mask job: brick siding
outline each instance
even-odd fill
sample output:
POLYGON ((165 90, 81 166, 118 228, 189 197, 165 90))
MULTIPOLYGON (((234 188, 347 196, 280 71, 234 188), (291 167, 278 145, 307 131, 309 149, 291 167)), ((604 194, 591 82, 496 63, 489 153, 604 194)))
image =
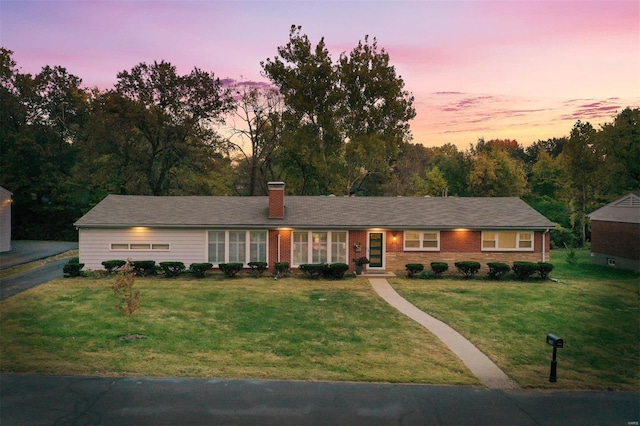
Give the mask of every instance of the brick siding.
POLYGON ((640 224, 615 222, 591 221, 591 251, 595 253, 604 254, 634 260, 640 260, 640 224))

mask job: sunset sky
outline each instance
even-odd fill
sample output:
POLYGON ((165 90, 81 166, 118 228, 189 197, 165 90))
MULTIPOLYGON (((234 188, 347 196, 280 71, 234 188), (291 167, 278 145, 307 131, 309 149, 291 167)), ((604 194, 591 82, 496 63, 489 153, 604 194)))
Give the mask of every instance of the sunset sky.
POLYGON ((538 140, 568 135, 577 120, 587 121, 596 126, 609 121, 626 106, 640 107, 640 1, 473 1, 224 1, 202 0, 186 1, 0 0, 0 45, 15 52, 13 56, 22 72, 36 73, 45 65, 66 67, 69 72, 82 78, 84 86, 108 89, 116 83, 116 74, 140 63, 165 60, 177 66, 179 72, 185 74, 195 67, 214 72, 218 77, 262 81, 260 62, 277 54, 277 47, 286 44, 291 24, 299 25, 314 45, 323 37, 334 59, 354 48, 367 35, 377 38, 379 48, 383 47, 414 98, 417 117, 410 123, 415 142, 434 147, 450 142, 465 150, 480 137, 517 139, 524 147, 538 140))

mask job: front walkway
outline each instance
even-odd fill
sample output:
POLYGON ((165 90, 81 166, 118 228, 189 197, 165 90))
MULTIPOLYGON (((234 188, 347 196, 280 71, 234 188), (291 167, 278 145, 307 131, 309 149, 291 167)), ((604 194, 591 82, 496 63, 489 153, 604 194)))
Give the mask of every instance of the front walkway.
POLYGON ((458 356, 469 369, 481 382, 485 386, 490 389, 520 389, 519 385, 512 380, 494 363, 483 353, 461 335, 446 324, 420 310, 398 294, 384 278, 370 278, 368 278, 375 291, 389 304, 424 327, 435 335, 458 356))

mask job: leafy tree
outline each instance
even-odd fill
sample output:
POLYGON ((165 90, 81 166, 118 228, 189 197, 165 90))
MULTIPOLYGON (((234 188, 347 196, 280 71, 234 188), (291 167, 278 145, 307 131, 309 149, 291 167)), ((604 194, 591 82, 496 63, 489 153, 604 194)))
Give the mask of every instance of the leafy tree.
POLYGON ((537 162, 533 165, 530 180, 529 179, 532 193, 539 196, 555 197, 558 192, 561 191, 563 184, 563 172, 562 165, 549 154, 544 149, 540 148, 537 162))
POLYGON ((587 122, 578 121, 572 129, 569 139, 565 145, 560 158, 563 163, 566 174, 567 187, 563 192, 572 209, 572 223, 579 233, 582 245, 586 243, 587 229, 586 215, 594 206, 598 191, 597 172, 600 165, 600 160, 595 146, 596 130, 587 122))
POLYGON ((422 196, 426 195, 433 196, 447 196, 448 187, 448 183, 440 170, 437 166, 435 166, 426 172, 424 178, 414 174, 414 179, 416 191, 416 195, 422 196))
POLYGON ((79 166, 80 174, 98 187, 111 192, 160 195, 187 193, 192 194, 211 194, 211 174, 215 175, 216 160, 221 160, 220 152, 228 147, 222 139, 213 129, 211 125, 221 122, 223 115, 233 107, 234 102, 228 90, 223 88, 213 74, 195 68, 188 75, 179 75, 172 64, 164 62, 150 64, 141 63, 129 71, 119 72, 115 90, 95 94, 92 104, 92 119, 83 142, 83 164, 79 166))
POLYGON ((283 123, 287 134, 282 141, 282 147, 286 152, 282 158, 285 163, 296 169, 290 176, 295 180, 296 192, 301 194, 330 193, 331 171, 340 164, 344 139, 339 130, 336 115, 340 106, 341 95, 337 88, 337 78, 331 58, 323 38, 314 48, 306 35, 300 34, 301 26, 292 26, 290 30, 289 41, 285 46, 278 47, 278 55, 273 60, 269 58, 260 63, 266 75, 280 90, 286 106, 283 116, 283 123))
MULTIPOLYGON (((415 117, 416 113, 412 105, 414 97, 404 89, 404 82, 389 62, 389 55, 384 49, 378 50, 377 40, 370 41, 366 35, 363 44, 362 40, 349 54, 342 53, 336 68, 340 91, 345 96, 342 100, 339 117, 343 133, 349 141, 345 158, 349 176, 353 170, 365 172, 365 179, 374 175, 383 177, 382 181, 389 181, 392 164, 397 158, 402 145, 411 138, 408 121, 415 117)), ((368 193, 380 193, 382 188, 369 187, 368 193)), ((354 193, 352 185, 348 185, 349 193, 354 193)), ((358 185, 363 188, 365 180, 358 185)))
POLYGON ((384 49, 378 50, 377 41, 369 42, 368 35, 349 54, 343 53, 335 65, 322 38, 314 48, 306 35, 301 34, 301 26, 291 26, 288 44, 278 48, 278 57, 261 62, 266 75, 280 90, 286 106, 283 116, 284 131, 279 159, 288 177, 296 183, 298 193, 308 194, 323 193, 357 193, 380 194, 391 178, 392 168, 402 146, 410 137, 408 121, 415 116, 412 97, 404 88, 404 82, 389 63, 389 56, 384 49))
POLYGON ((78 203, 71 178, 71 172, 77 151, 74 143, 86 117, 86 93, 80 88, 81 80, 61 67, 45 67, 35 76, 20 73, 9 49, 0 49, 0 184, 14 192, 14 237, 37 239, 73 239, 76 233, 71 224, 79 215, 78 203))
POLYGON ((452 144, 446 144, 434 149, 434 156, 431 164, 439 168, 448 184, 448 194, 454 196, 466 196, 470 195, 468 182, 472 166, 472 157, 464 152, 458 150, 456 146, 452 144))
POLYGON ((512 158, 503 150, 491 150, 490 152, 477 154, 473 161, 473 167, 469 176, 469 186, 470 191, 473 196, 521 196, 525 194, 527 189, 527 184, 526 175, 522 163, 512 158))
POLYGON ((639 126, 640 116, 640 108, 626 108, 614 118, 613 123, 606 123, 596 137, 596 146, 599 154, 604 159, 600 175, 600 180, 606 184, 606 191, 612 199, 627 192, 640 190, 640 130, 639 126))

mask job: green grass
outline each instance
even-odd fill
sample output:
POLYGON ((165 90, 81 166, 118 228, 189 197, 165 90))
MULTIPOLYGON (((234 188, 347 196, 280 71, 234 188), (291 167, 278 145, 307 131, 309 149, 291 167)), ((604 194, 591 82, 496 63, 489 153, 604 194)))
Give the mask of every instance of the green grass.
POLYGON ((118 375, 317 380, 458 384, 479 384, 458 359, 432 335, 397 312, 374 294, 367 280, 315 281, 293 278, 277 280, 244 278, 221 280, 216 278, 196 279, 137 279, 135 286, 141 293, 141 310, 133 318, 129 327, 125 318, 114 306, 116 300, 110 287, 115 278, 59 279, 0 302, 0 372, 97 375, 118 375), (127 333, 145 334, 146 338, 138 340, 120 340, 127 333))
POLYGON ((522 386, 547 388, 636 390, 640 388, 639 274, 591 265, 588 251, 577 251, 577 265, 566 265, 566 251, 553 251, 552 262, 556 267, 550 276, 560 281, 489 281, 484 279, 464 280, 449 277, 441 280, 411 280, 398 278, 391 281, 398 292, 420 308, 449 324, 481 349, 522 386), (548 383, 549 368, 552 348, 545 343, 546 333, 553 333, 565 339, 565 347, 558 350, 558 383, 548 383))

